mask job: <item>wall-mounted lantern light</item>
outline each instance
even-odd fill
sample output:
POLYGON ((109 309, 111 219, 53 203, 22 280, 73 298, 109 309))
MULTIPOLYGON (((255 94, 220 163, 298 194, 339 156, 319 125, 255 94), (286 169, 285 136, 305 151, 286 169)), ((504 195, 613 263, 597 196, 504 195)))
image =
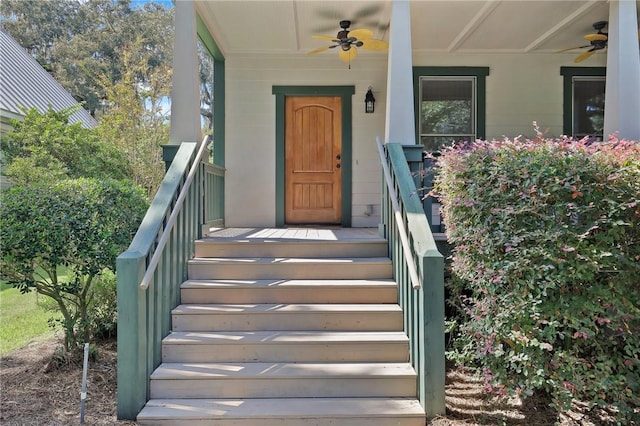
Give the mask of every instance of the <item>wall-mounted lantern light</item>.
POLYGON ((373 95, 371 86, 369 86, 368 90, 365 97, 365 112, 368 113, 373 113, 374 111, 375 100, 374 95, 373 95))

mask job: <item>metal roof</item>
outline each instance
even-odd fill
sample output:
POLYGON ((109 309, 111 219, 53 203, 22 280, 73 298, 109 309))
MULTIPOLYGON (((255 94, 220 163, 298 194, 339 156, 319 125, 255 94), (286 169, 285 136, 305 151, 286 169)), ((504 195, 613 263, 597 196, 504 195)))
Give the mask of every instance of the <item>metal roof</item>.
MULTIPOLYGON (((40 64, 7 33, 0 29, 0 116, 11 118, 17 118, 24 115, 19 106, 29 109, 35 107, 42 113, 46 112, 50 104, 56 112, 79 104, 40 64)), ((84 109, 80 109, 69 118, 71 123, 80 122, 84 128, 91 128, 99 123, 84 109)))

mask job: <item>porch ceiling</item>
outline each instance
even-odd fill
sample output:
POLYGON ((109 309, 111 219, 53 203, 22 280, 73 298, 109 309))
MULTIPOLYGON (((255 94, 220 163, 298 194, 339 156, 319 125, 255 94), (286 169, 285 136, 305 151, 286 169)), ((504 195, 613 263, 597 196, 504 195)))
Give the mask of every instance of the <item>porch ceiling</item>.
MULTIPOLYGON (((593 31, 592 23, 608 19, 608 2, 604 0, 410 0, 412 21, 412 45, 414 51, 431 52, 517 52, 554 52, 562 49, 586 44, 582 36, 593 31)), ((196 0, 196 7, 225 55, 266 53, 275 54, 302 54, 328 43, 311 38, 315 34, 334 36, 339 29, 339 21, 345 19, 353 21, 351 29, 364 27, 374 30, 374 37, 389 40, 390 0, 363 1, 351 0, 196 0)), ((377 55, 382 53, 365 51, 361 54, 377 55)))

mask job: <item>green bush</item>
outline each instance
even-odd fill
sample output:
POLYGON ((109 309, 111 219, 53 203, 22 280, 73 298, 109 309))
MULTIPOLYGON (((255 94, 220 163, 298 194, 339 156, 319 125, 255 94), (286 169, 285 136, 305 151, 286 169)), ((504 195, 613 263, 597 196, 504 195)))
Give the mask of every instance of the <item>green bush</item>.
POLYGON ((92 290, 93 294, 89 309, 89 321, 91 329, 91 335, 95 338, 99 338, 108 339, 116 336, 117 328, 117 296, 116 289, 117 285, 115 273, 111 270, 105 269, 98 278, 95 283, 92 290))
POLYGON ((130 175, 129 162, 125 155, 112 145, 102 142, 96 129, 83 128, 80 123, 69 124, 69 119, 76 111, 78 106, 56 111, 50 105, 45 113, 41 113, 35 108, 23 109, 24 120, 12 120, 12 129, 0 138, 0 144, 6 165, 4 172, 15 184, 31 184, 35 182, 49 183, 53 181, 71 178, 98 178, 125 179, 130 175))
POLYGON ((141 189, 125 181, 99 181, 91 179, 72 179, 57 182, 49 186, 43 184, 29 185, 17 185, 1 193, 0 212, 0 266, 4 280, 25 292, 34 290, 53 299, 62 315, 61 323, 65 334, 65 351, 73 351, 92 337, 92 309, 99 305, 100 291, 96 292, 93 285, 105 269, 114 270, 116 257, 127 247, 147 208, 147 200, 141 189), (61 267, 67 272, 64 277, 57 272, 61 267))
POLYGON ((445 149, 436 166, 435 190, 442 203, 449 242, 453 244, 452 267, 455 277, 452 283, 450 302, 456 305, 461 316, 450 358, 475 368, 484 375, 487 390, 498 393, 521 392, 525 397, 537 393, 548 395, 557 410, 566 410, 574 399, 603 408, 614 406, 613 414, 621 421, 637 417, 640 396, 640 143, 620 140, 591 144, 580 141, 544 139, 539 133, 537 140, 478 141, 467 145, 445 149))

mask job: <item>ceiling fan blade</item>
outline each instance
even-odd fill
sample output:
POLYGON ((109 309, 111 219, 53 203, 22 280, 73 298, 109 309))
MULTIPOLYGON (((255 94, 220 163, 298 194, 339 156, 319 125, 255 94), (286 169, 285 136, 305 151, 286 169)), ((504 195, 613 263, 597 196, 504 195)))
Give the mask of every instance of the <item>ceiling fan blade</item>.
POLYGON ((352 61, 357 57, 357 52, 356 48, 351 47, 348 51, 340 50, 339 55, 340 59, 344 62, 350 63, 352 61))
POLYGON ((353 37, 359 40, 365 41, 369 39, 373 36, 373 31, 372 31, 368 29, 356 29, 348 32, 348 37, 353 37))
POLYGON ((316 35, 312 35, 312 38, 320 40, 330 41, 334 41, 338 42, 339 40, 336 41, 336 37, 334 36, 316 35))
POLYGON ((380 51, 384 51, 388 49, 388 43, 385 41, 377 39, 367 39, 369 40, 364 40, 364 44, 363 44, 362 48, 368 50, 380 51))
POLYGON ((335 47, 333 46, 323 46, 325 47, 321 47, 308 52, 307 55, 312 55, 323 52, 328 50, 332 47, 335 47))
POLYGON ((574 61, 575 63, 579 63, 587 59, 592 56, 595 52, 595 49, 591 49, 591 50, 584 52, 577 56, 574 61))
POLYGON ((556 53, 560 53, 572 50, 585 48, 590 47, 592 46, 590 45, 584 45, 582 46, 578 46, 565 49, 554 52, 556 53))
POLYGON ((588 41, 606 41, 608 38, 608 36, 604 34, 596 33, 594 34, 588 34, 584 36, 584 39, 588 41))

